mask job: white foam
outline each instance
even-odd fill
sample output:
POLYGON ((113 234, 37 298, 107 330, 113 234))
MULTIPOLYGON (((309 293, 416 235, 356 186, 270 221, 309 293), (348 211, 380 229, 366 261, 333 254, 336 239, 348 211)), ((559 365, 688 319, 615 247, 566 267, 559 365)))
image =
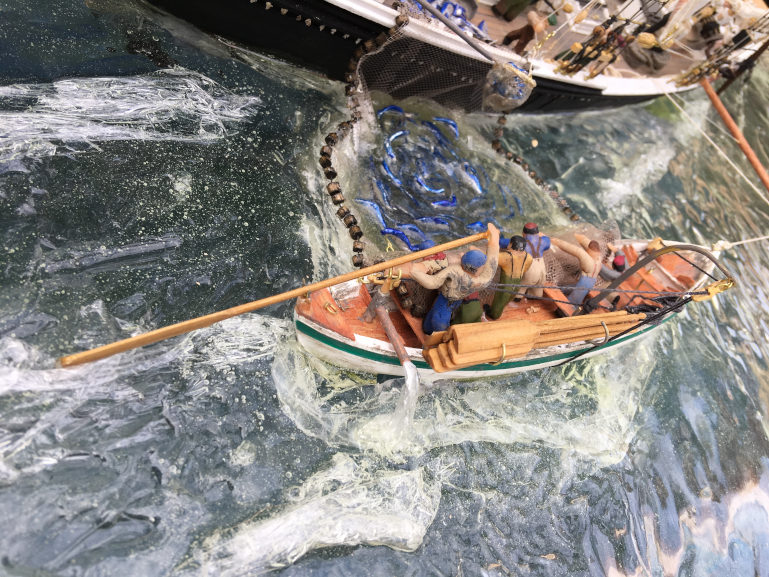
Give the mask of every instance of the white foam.
POLYGON ((18 169, 20 160, 41 158, 57 154, 68 154, 92 147, 98 148, 98 142, 121 140, 166 140, 202 142, 223 137, 230 131, 228 125, 246 120, 258 112, 260 101, 257 97, 235 95, 201 74, 182 69, 169 69, 142 76, 67 79, 48 84, 20 84, 0 87, 0 99, 15 105, 26 104, 24 111, 0 111, 0 170, 18 169))
POLYGON ((423 468, 406 471, 377 470, 374 463, 364 458, 357 460, 338 452, 328 469, 316 473, 301 485, 290 490, 289 503, 283 511, 269 518, 236 526, 225 534, 219 533, 206 540, 202 549, 193 555, 200 568, 194 572, 211 575, 230 576, 261 574, 290 564, 314 549, 331 546, 384 545, 398 550, 412 551, 419 547, 437 511, 440 501, 441 479, 426 474, 423 468))

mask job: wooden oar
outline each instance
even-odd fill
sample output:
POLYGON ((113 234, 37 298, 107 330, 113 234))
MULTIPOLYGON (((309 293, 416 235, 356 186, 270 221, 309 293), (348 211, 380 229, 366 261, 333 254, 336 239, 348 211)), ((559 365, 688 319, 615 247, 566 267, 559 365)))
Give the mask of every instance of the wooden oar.
POLYGON ((701 84, 705 90, 713 105, 730 131, 761 181, 767 190, 769 190, 769 175, 752 149, 739 128, 718 96, 707 78, 703 78, 701 84))
POLYGON ((58 361, 58 366, 65 367, 96 361, 113 355, 209 326, 220 321, 298 297, 342 283, 360 278, 411 262, 441 252, 486 239, 489 235, 488 231, 445 243, 345 274, 297 288, 290 291, 171 325, 119 341, 93 349, 62 357, 58 361))

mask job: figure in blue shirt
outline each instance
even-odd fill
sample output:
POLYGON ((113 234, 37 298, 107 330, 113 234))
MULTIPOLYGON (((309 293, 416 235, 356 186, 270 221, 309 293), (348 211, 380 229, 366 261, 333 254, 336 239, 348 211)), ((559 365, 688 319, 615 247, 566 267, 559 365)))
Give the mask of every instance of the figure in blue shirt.
MULTIPOLYGON (((525 274, 522 280, 522 285, 528 285, 536 287, 542 287, 546 281, 546 268, 544 260, 544 253, 550 249, 551 241, 549 237, 540 233, 536 223, 530 222, 523 226, 523 236, 526 241, 526 252, 530 254, 533 260, 531 265, 525 274)), ((541 298, 543 294, 543 288, 526 288, 522 293, 535 298, 541 298)))

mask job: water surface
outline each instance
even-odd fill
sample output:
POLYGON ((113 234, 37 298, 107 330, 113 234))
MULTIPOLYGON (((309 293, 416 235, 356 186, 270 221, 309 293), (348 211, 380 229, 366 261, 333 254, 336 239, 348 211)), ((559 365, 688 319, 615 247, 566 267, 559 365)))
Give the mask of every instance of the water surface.
MULTIPOLYGON (((0 535, 2 573, 10 575, 250 575, 270 571, 285 575, 769 575, 767 392, 766 243, 743 244, 722 254, 740 284, 732 291, 690 309, 638 344, 585 361, 497 380, 443 384, 419 396, 411 427, 400 427, 401 380, 383 382, 322 363, 302 351, 295 342, 288 303, 87 366, 57 370, 56 357, 282 291, 350 269, 351 242, 328 201, 316 156, 326 134, 347 117, 343 87, 283 62, 207 37, 139 3, 50 1, 3 3, 0 37, 0 243, 0 511, 10 527, 0 535)), ((615 220, 626 237, 663 237, 708 245, 763 236, 769 227, 769 204, 715 151, 703 131, 757 184, 755 176, 699 91, 681 101, 692 123, 668 101, 599 113, 510 117, 503 138, 590 223, 615 220)), ((553 231, 569 221, 520 170, 489 149, 496 118, 466 117, 422 102, 405 107, 420 120, 449 116, 458 122, 460 137, 451 143, 459 158, 488 175, 481 195, 467 175, 448 183, 461 206, 436 210, 425 190, 416 203, 395 193, 384 215, 391 226, 410 216, 454 215, 449 225, 423 228, 437 240, 471 232, 473 220, 495 219, 510 232, 531 218, 553 231), (493 187, 491 182, 507 187, 522 205, 493 187)), ((376 185, 390 127, 372 122, 342 144, 335 159, 346 194, 364 223, 367 241, 382 250, 386 245, 370 207, 351 200, 356 197, 384 203, 376 185)), ((724 98, 765 164, 769 70, 764 66, 724 98)), ((413 128, 413 139, 398 162, 412 162, 420 133, 413 128)), ((455 158, 443 170, 465 169, 455 158)))

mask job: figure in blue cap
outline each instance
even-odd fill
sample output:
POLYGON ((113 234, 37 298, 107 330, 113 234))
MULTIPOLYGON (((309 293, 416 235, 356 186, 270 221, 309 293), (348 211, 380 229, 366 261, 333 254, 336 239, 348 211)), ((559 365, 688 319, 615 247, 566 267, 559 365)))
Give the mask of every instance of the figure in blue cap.
POLYGON ((464 303, 471 305, 466 312, 464 310, 456 322, 470 322, 481 319, 482 310, 478 301, 477 293, 488 286, 493 279, 497 268, 499 249, 499 230, 489 222, 488 227, 489 235, 486 253, 473 249, 463 254, 460 264, 453 264, 434 274, 428 274, 414 268, 409 275, 426 289, 438 289, 439 293, 433 305, 423 321, 423 330, 428 335, 434 332, 447 330, 451 323, 454 312, 464 303), (473 300, 478 306, 472 306, 473 300))

